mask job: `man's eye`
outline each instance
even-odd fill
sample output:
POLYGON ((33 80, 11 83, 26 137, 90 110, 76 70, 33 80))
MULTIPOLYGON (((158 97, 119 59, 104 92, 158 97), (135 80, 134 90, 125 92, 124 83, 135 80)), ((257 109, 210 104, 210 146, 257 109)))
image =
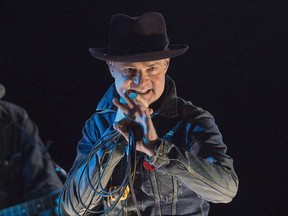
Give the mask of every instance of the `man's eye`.
POLYGON ((148 72, 153 72, 157 70, 157 67, 150 67, 148 70, 148 72))
POLYGON ((134 73, 136 71, 132 68, 127 68, 123 70, 124 73, 128 75, 130 75, 134 73))

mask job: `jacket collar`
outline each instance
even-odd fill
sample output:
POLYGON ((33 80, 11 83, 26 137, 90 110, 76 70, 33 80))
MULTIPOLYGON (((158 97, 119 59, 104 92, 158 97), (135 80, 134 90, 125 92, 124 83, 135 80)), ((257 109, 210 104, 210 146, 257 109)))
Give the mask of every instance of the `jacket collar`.
MULTIPOLYGON (((167 75, 166 74, 165 81, 165 87, 164 91, 162 95, 157 101, 152 104, 151 103, 151 108, 154 110, 153 115, 161 115, 168 118, 172 118, 178 116, 177 99, 176 87, 174 81, 167 75)), ((112 110, 117 111, 117 107, 113 104, 112 99, 115 98, 119 99, 120 97, 115 87, 115 84, 113 83, 105 94, 102 98, 98 104, 96 109, 97 111, 108 110, 112 110)))

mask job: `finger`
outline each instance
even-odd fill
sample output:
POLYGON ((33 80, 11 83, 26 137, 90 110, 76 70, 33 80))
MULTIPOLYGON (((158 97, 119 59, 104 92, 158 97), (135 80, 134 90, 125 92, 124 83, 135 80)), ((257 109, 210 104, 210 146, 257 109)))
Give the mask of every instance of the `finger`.
POLYGON ((135 104, 133 107, 133 108, 128 107, 128 106, 121 103, 118 99, 114 98, 113 101, 114 105, 120 109, 126 117, 133 119, 134 119, 137 112, 141 111, 139 107, 135 104))
POLYGON ((152 112, 153 114, 153 109, 149 108, 146 110, 145 109, 145 113, 146 115, 148 120, 152 121, 151 116, 152 112))
POLYGON ((133 93, 131 95, 132 98, 131 99, 129 95, 128 97, 127 91, 126 93, 125 91, 123 96, 128 106, 131 108, 135 106, 135 103, 133 99, 134 99, 138 96, 133 93))
POLYGON ((116 98, 115 97, 112 101, 114 105, 125 113, 128 113, 129 109, 128 109, 127 105, 126 105, 122 103, 116 98))
POLYGON ((149 108, 148 109, 149 116, 150 115, 154 114, 153 113, 153 109, 149 108))
POLYGON ((126 115, 128 118, 135 119, 138 108, 137 107, 133 107, 135 108, 129 110, 126 115))
POLYGON ((128 139, 128 131, 127 126, 126 126, 124 121, 122 120, 118 122, 115 122, 113 125, 114 129, 115 129, 121 133, 125 138, 127 141, 128 139))
POLYGON ((135 100, 140 101, 141 101, 141 102, 145 107, 149 107, 149 105, 146 100, 147 99, 144 99, 139 93, 136 98, 135 99, 135 100))
POLYGON ((113 98, 112 103, 113 101, 113 104, 119 108, 122 107, 124 107, 124 104, 120 102, 117 98, 113 98))
POLYGON ((141 112, 144 113, 145 113, 147 109, 151 109, 149 107, 144 104, 146 103, 144 103, 140 100, 136 99, 135 102, 138 106, 141 112))

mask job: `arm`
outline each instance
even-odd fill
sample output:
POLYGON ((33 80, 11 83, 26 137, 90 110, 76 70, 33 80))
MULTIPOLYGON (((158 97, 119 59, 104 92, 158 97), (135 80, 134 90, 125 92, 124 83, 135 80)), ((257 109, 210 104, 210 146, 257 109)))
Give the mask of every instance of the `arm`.
MULTIPOLYGON (((185 115, 183 107, 183 116, 187 116, 183 120, 185 123, 180 132, 182 139, 182 143, 170 143, 162 139, 160 145, 156 146, 157 150, 155 153, 155 145, 159 139, 150 116, 153 111, 143 104, 140 96, 133 100, 126 95, 123 96, 128 105, 120 103, 116 100, 112 101, 124 113, 129 114, 134 111, 136 121, 142 126, 144 135, 142 141, 136 142, 136 149, 152 157, 150 160, 152 164, 160 170, 176 177, 180 181, 201 197, 206 200, 217 203, 225 203, 230 202, 237 192, 238 186, 238 179, 234 171, 232 158, 226 155, 226 147, 222 141, 222 137, 212 115, 205 111, 192 105, 185 106, 185 115)), ((126 138, 128 133, 127 127, 133 122, 129 118, 125 118, 115 126, 126 138)))
POLYGON ((6 175, 4 180, 11 185, 11 190, 8 190, 8 196, 12 197, 16 195, 20 199, 16 202, 22 202, 60 192, 63 185, 56 172, 50 157, 39 135, 37 126, 29 117, 25 109, 12 103, 0 100, 0 117, 1 129, 0 142, 1 152, 8 162, 9 166, 7 167, 12 170, 12 175, 6 175), (19 186, 19 180, 21 183, 19 186))
MULTIPOLYGON (((93 186, 99 192, 102 190, 98 187, 97 189, 98 181, 99 168, 103 166, 102 162, 105 164, 102 160, 103 156, 108 152, 101 148, 94 154, 90 154, 91 150, 97 147, 98 143, 97 142, 101 137, 105 136, 106 133, 110 131, 109 124, 97 114, 87 121, 83 130, 83 136, 78 145, 76 161, 69 173, 69 175, 62 192, 62 203, 65 210, 70 215, 83 215, 86 209, 85 205, 90 209, 94 209, 102 204, 102 196, 95 194, 93 189, 90 185, 88 179, 90 179, 93 186), (91 158, 90 163, 84 158, 91 158), (89 175, 87 171, 87 167, 89 167, 89 175), (90 201, 92 205, 89 205, 90 201)), ((109 161, 100 183, 104 189, 106 187, 115 167, 124 155, 124 145, 117 144, 112 158, 109 161)))
POLYGON ((185 140, 183 148, 179 148, 178 145, 168 142, 162 139, 160 144, 154 156, 152 157, 151 162, 160 170, 174 176, 196 193, 202 198, 209 201, 217 203, 225 203, 230 202, 237 192, 238 186, 238 179, 233 167, 233 159, 226 154, 226 147, 222 141, 222 137, 216 124, 213 117, 207 113, 202 113, 200 117, 196 117, 193 124, 188 122, 183 129, 185 140))

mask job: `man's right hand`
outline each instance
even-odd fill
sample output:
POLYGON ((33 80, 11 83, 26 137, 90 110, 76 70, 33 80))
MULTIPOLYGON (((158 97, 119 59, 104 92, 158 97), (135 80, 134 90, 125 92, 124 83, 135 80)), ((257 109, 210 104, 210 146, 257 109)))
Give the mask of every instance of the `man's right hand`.
POLYGON ((127 103, 122 103, 116 99, 113 100, 114 105, 118 107, 118 109, 115 120, 114 127, 128 140, 129 127, 135 127, 135 131, 139 131, 139 125, 143 131, 143 139, 137 142, 136 150, 137 150, 145 153, 151 157, 154 153, 154 147, 149 144, 158 139, 158 137, 151 118, 151 114, 154 113, 152 109, 142 102, 140 95, 137 95, 136 99, 132 99, 124 92, 124 98, 127 103))

